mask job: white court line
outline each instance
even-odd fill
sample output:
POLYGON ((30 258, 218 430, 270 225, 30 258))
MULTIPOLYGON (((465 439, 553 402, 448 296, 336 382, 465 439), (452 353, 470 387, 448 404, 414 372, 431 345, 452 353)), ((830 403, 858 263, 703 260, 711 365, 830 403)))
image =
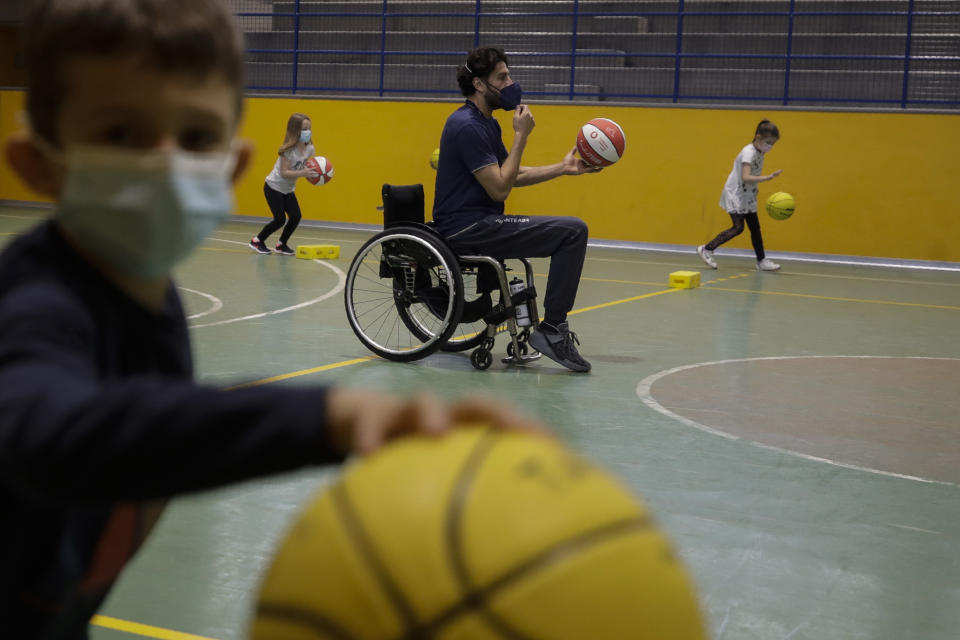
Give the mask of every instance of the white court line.
MULTIPOLYGON (((826 274, 793 271, 788 269, 782 272, 784 276, 800 276, 814 278, 823 278, 843 280, 870 281, 885 283, 955 287, 960 286, 960 283, 917 280, 892 279, 876 277, 826 274)), ((660 266, 684 266, 689 267, 689 261, 685 263, 675 262, 664 262, 594 257, 587 256, 586 261, 619 263, 660 266)), ((729 268, 728 271, 753 271, 752 267, 745 265, 738 267, 734 266, 729 268)), ((715 273, 717 272, 698 264, 696 268, 715 273)), ((834 264, 824 260, 823 264, 834 264)))
POLYGON ((187 320, 191 320, 197 318, 217 312, 223 307, 222 301, 218 298, 210 294, 180 286, 177 286, 178 289, 201 296, 211 301, 211 308, 206 311, 191 315, 187 317, 187 320))
POLYGON ((956 287, 960 286, 960 282, 939 282, 916 280, 911 280, 893 279, 859 276, 838 275, 826 274, 817 274, 813 273, 788 271, 787 274, 792 275, 819 278, 867 281, 886 283, 914 285, 924 285, 937 286, 956 287))
POLYGON ((811 355, 801 356, 780 356, 733 359, 691 364, 658 372, 640 381, 636 388, 636 394, 648 407, 683 424, 711 434, 736 441, 743 441, 760 448, 849 469, 920 482, 950 486, 960 486, 954 483, 885 471, 837 461, 760 443, 727 433, 702 424, 675 413, 664 407, 652 397, 651 388, 656 381, 673 374, 690 369, 722 364, 757 361, 774 360, 854 358, 859 359, 905 359, 928 360, 960 360, 956 358, 903 356, 877 356, 811 355))
POLYGON ((925 533, 937 535, 941 535, 941 532, 931 530, 912 526, 901 524, 893 523, 889 523, 891 526, 907 530, 925 533))
MULTIPOLYGON (((337 275, 338 279, 337 285, 333 289, 318 297, 295 305, 271 311, 208 323, 191 325, 190 328, 193 329, 221 325, 255 319, 287 312, 303 308, 320 302, 338 294, 345 288, 345 283, 346 275, 341 269, 325 260, 315 259, 312 261, 330 269, 337 275)), ((238 244, 246 246, 247 243, 229 240, 214 238, 210 238, 210 240, 238 244)), ((286 256, 279 259, 289 259, 286 256)))

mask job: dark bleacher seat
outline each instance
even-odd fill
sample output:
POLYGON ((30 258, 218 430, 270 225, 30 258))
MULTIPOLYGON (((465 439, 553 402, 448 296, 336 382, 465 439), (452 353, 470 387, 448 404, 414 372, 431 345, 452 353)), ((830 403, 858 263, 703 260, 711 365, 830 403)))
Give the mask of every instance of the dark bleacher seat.
MULTIPOLYGON (((546 92, 559 99, 570 92, 571 47, 577 46, 574 92, 611 94, 611 99, 673 97, 678 43, 682 56, 679 77, 679 95, 742 102, 752 97, 765 103, 784 97, 789 0, 685 0, 682 37, 677 41, 677 0, 579 0, 577 21, 569 14, 574 4, 569 0, 483 0, 478 19, 475 0, 389 0, 385 18, 383 0, 314 0, 301 3, 299 16, 297 91, 369 95, 382 89, 390 96, 407 95, 457 95, 453 79, 456 66, 476 41, 474 29, 479 26, 479 42, 503 47, 510 54, 512 71, 528 93, 546 92), (643 15, 589 15, 598 13, 643 15)), ((900 100, 903 88, 903 56, 907 47, 906 26, 906 0, 796 0, 792 24, 790 97, 809 105, 808 99, 864 101, 900 100)), ((960 101, 960 15, 913 15, 911 41, 910 99, 960 101)), ((247 35, 250 50, 249 84, 280 89, 293 81, 294 17, 278 15, 256 21, 247 35)), ((956 0, 914 0, 915 12, 959 11, 956 0)), ((268 3, 276 14, 293 13, 293 1, 268 3)))

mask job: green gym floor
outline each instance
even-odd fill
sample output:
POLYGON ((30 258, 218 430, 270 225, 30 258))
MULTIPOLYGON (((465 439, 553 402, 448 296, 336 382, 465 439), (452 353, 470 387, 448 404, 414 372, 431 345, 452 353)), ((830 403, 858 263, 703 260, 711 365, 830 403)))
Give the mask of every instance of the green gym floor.
MULTIPOLYGON (((569 444, 613 472, 644 496, 694 576, 713 639, 956 640, 960 628, 960 270, 901 268, 790 260, 771 253, 784 267, 779 273, 757 273, 751 259, 718 252, 719 270, 706 269, 695 254, 590 247, 571 324, 594 371, 576 375, 545 359, 521 369, 500 364, 508 340, 500 336, 490 370, 475 371, 466 354, 438 354, 408 365, 372 357, 353 334, 345 318, 342 289, 351 258, 371 232, 301 226, 291 244, 338 244, 342 254, 338 260, 318 261, 255 254, 245 245, 258 226, 246 221, 224 225, 176 274, 190 319, 198 379, 226 387, 250 380, 270 384, 339 384, 401 392, 429 389, 446 396, 483 391, 541 416, 569 444), (669 272, 699 270, 703 286, 687 290, 667 287, 669 272)), ((336 469, 313 469, 175 499, 146 546, 127 570, 92 628, 93 640, 243 638, 255 589, 276 543, 300 504, 332 477, 336 469)), ((0 207, 0 243, 29 227, 47 211, 0 207)), ((533 261, 541 290, 546 284, 546 261, 533 261)))

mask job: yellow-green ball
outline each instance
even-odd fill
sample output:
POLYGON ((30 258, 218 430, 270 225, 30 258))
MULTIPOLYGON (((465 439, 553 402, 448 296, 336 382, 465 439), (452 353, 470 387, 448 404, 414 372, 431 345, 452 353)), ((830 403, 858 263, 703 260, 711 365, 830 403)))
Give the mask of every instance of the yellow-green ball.
POLYGON ((439 148, 435 148, 431 154, 430 165, 435 171, 438 167, 438 165, 440 152, 439 148))
POLYGON ((766 203, 766 209, 769 216, 776 220, 784 220, 793 215, 795 208, 795 201, 793 196, 788 193, 782 192, 776 192, 769 197, 766 203))
POLYGON ((281 546, 261 587, 251 636, 253 640, 310 640, 415 638, 497 640, 523 637, 556 640, 704 640, 705 634, 697 598, 687 573, 643 503, 612 476, 548 438, 465 426, 443 437, 405 437, 346 469, 339 480, 308 503, 281 546))

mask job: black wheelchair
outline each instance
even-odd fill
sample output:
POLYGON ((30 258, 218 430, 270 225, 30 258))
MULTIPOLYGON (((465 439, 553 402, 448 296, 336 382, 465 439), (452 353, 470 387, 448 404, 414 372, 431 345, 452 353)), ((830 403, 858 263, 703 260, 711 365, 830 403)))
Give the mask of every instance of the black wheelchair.
POLYGON ((383 185, 384 230, 371 238, 361 247, 350 265, 345 284, 345 309, 351 327, 359 340, 373 352, 386 359, 405 362, 421 359, 437 351, 459 352, 474 349, 469 359, 476 369, 485 370, 492 364, 495 337, 505 326, 510 338, 504 363, 521 364, 540 358, 541 354, 529 346, 528 338, 539 322, 532 268, 528 260, 521 258, 525 277, 508 280, 508 269, 504 261, 486 256, 455 255, 446 241, 424 218, 424 191, 421 185, 383 185))

